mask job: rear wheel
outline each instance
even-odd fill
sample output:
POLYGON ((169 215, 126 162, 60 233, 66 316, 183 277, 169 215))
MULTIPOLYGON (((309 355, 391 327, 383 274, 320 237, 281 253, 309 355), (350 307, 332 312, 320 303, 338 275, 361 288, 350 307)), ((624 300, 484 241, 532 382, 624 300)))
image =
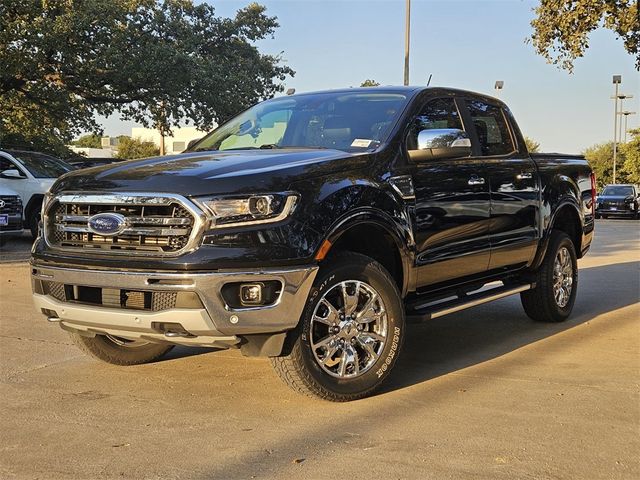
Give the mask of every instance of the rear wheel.
POLYGON ((72 332, 68 333, 76 345, 84 352, 93 357, 108 363, 116 365, 134 365, 148 363, 158 359, 171 350, 174 346, 153 343, 144 341, 135 341, 109 335, 96 335, 93 337, 88 337, 72 332))
POLYGON ((398 356, 404 336, 404 313, 399 292, 393 279, 381 265, 368 257, 358 254, 351 253, 337 256, 321 270, 312 289, 298 327, 291 335, 286 355, 272 358, 274 368, 282 380, 299 393, 332 401, 350 401, 367 396, 377 389, 388 376, 398 356))
POLYGON ((527 315, 535 321, 548 322, 561 322, 568 318, 575 302, 578 282, 577 258, 573 243, 566 233, 559 231, 553 231, 549 243, 545 257, 542 264, 535 275, 536 288, 521 293, 521 301, 527 315))

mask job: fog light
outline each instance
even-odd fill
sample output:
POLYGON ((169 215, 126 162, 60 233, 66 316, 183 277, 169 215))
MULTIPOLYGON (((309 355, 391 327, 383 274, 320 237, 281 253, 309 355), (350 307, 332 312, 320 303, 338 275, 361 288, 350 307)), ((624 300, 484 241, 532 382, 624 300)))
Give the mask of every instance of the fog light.
POLYGON ((240 287, 240 300, 243 305, 258 305, 262 303, 262 284, 242 284, 240 287))

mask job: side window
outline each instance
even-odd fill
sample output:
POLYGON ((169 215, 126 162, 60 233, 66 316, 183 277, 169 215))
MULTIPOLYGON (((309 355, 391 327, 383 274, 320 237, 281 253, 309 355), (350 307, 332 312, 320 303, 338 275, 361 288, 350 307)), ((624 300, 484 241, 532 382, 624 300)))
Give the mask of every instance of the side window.
POLYGON ((475 128, 480 144, 481 152, 483 156, 505 155, 510 153, 515 150, 511 135, 510 135, 506 120, 502 109, 496 106, 487 104, 478 100, 468 100, 467 104, 473 124, 475 128))
POLYGON ((16 169, 16 166, 9 160, 4 157, 0 157, 0 172, 7 170, 16 169))
POLYGON ((440 98, 428 102, 423 108, 413 121, 407 141, 407 146, 408 150, 413 150, 417 148, 417 136, 420 131, 431 129, 440 129, 453 128, 463 130, 461 118, 453 98, 440 98))

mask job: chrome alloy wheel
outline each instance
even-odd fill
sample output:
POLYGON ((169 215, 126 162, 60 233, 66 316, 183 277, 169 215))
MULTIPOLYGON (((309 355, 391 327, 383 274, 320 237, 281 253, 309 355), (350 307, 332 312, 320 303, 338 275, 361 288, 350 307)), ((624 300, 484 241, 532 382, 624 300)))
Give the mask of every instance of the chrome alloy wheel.
POLYGON ((310 342, 314 357, 322 369, 332 376, 340 378, 352 378, 360 376, 369 370, 380 356, 387 340, 388 326, 386 309, 383 300, 373 287, 363 281, 347 280, 335 285, 324 294, 315 307, 311 321, 310 342))
POLYGON ((566 247, 563 247, 558 250, 554 263, 553 274, 553 292, 556 304, 561 308, 564 308, 568 303, 571 296, 573 285, 573 266, 570 254, 566 247))

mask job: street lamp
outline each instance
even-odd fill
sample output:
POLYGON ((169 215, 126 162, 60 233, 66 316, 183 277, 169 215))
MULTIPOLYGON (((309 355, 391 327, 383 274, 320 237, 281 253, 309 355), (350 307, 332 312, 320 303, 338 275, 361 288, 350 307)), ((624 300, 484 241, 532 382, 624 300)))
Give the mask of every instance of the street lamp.
POLYGON ((405 23, 405 48, 404 71, 404 85, 407 86, 409 85, 409 61, 410 39, 410 7, 411 2, 410 0, 406 0, 405 23))
POLYGON ((614 124, 613 165, 613 183, 616 184, 616 177, 617 155, 617 130, 618 108, 618 94, 619 86, 622 81, 622 75, 613 75, 612 81, 615 86, 615 96, 613 97, 614 101, 614 124))
MULTIPOLYGON (((624 116, 624 143, 627 143, 627 135, 628 129, 627 124, 629 114, 630 115, 635 115, 636 113, 637 112, 627 111, 622 111, 621 110, 620 115, 624 116)), ((621 120, 621 124, 622 126, 622 122, 621 120)))

